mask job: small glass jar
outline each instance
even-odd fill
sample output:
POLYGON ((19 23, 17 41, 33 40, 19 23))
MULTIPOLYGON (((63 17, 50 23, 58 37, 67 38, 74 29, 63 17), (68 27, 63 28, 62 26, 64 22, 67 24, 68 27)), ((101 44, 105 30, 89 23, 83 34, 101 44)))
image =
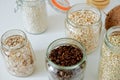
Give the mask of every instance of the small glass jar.
POLYGON ((66 33, 67 37, 69 37, 75 39, 80 42, 81 42, 81 44, 85 46, 86 50, 86 53, 89 54, 94 51, 97 47, 98 46, 100 37, 101 31, 102 26, 101 15, 100 11, 96 8, 90 5, 86 4, 77 4, 73 6, 72 7, 72 8, 68 10, 66 20, 65 19, 66 33))
POLYGON ((4 59, 9 73, 15 76, 23 77, 28 76, 32 74, 35 68, 35 58, 33 52, 33 50, 29 41, 27 38, 26 34, 23 31, 19 30, 10 30, 6 32, 2 35, 1 40, 1 48, 4 59))
POLYGON ((73 39, 69 38, 60 38, 62 39, 58 39, 52 42, 49 46, 47 50, 46 57, 46 62, 47 70, 49 75, 49 79, 52 80, 83 80, 84 76, 84 74, 86 66, 86 54, 83 46, 81 46, 81 44, 77 41, 73 39), (83 55, 82 59, 76 64, 71 66, 62 66, 54 63, 49 57, 50 54, 52 50, 60 46, 65 46, 68 45, 77 46, 81 51, 83 55))
POLYGON ((25 30, 29 33, 34 34, 39 34, 44 32, 47 28, 47 18, 46 5, 45 0, 19 0, 16 2, 18 7, 22 7, 21 8, 23 15, 23 21, 25 30))
POLYGON ((114 26, 116 27, 111 27, 107 32, 105 35, 104 41, 102 46, 101 53, 101 57, 99 65, 99 80, 120 80, 120 27, 114 26))

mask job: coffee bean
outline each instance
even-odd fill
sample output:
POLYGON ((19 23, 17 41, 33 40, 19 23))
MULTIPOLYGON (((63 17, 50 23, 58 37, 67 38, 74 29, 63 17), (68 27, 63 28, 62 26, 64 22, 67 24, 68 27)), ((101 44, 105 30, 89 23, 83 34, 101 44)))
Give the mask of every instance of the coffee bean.
POLYGON ((49 56, 50 60, 54 63, 61 66, 71 66, 76 64, 81 61, 82 57, 83 57, 83 53, 82 52, 78 47, 70 45, 66 45, 68 46, 60 46, 52 50, 49 56))
MULTIPOLYGON (((62 45, 64 46, 60 46, 52 50, 51 51, 48 58, 55 64, 59 66, 67 67, 75 65, 80 62, 83 58, 83 54, 80 48, 74 45, 62 45)), ((84 77, 79 75, 83 75, 85 67, 86 67, 85 64, 86 66, 86 61, 85 61, 77 67, 73 69, 69 70, 63 69, 59 69, 54 67, 47 62, 48 64, 49 69, 50 71, 50 75, 54 78, 52 79, 59 80, 79 80, 83 78, 84 77)))

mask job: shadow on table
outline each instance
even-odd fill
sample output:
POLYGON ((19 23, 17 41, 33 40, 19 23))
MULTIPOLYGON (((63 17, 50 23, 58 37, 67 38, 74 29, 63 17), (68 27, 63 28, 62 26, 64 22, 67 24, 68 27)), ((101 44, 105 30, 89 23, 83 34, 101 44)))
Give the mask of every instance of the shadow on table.
POLYGON ((46 73, 45 59, 46 50, 35 50, 34 53, 35 51, 36 63, 36 68, 34 74, 33 72, 33 76, 40 76, 44 74, 45 73, 46 73))

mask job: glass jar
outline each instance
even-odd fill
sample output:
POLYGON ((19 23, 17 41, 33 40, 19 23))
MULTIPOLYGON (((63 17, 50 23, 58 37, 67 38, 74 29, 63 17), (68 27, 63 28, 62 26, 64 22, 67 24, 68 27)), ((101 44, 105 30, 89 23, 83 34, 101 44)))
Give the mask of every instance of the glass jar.
POLYGON ((27 32, 31 33, 32 34, 39 34, 43 32, 47 29, 47 18, 46 5, 45 0, 18 0, 17 3, 18 6, 21 6, 21 8, 23 15, 23 20, 24 26, 27 32))
POLYGON ((89 4, 92 4, 99 8, 100 9, 102 9, 106 7, 110 2, 110 0, 87 0, 88 5, 89 4))
POLYGON ((24 77, 24 76, 28 76, 32 74, 35 68, 35 58, 33 54, 33 50, 29 41, 27 38, 26 34, 23 31, 19 30, 10 30, 6 32, 2 35, 1 40, 1 46, 2 52, 7 68, 9 73, 15 76, 24 77))
MULTIPOLYGON (((47 70, 49 75, 49 79, 52 80, 83 80, 84 76, 84 74, 86 66, 86 54, 83 46, 81 46, 81 44, 77 41, 73 39, 69 38, 60 38, 62 39, 58 39, 52 42, 49 46, 47 50, 46 57, 46 62, 47 70), (52 52, 51 54, 52 50, 54 53, 54 49, 55 49, 61 46, 62 49, 62 45, 63 47, 64 45, 64 49, 63 49, 60 50, 65 50, 65 47, 65 46, 69 46, 68 45, 72 46, 76 46, 79 50, 80 49, 83 55, 80 61, 78 61, 78 63, 74 65, 68 66, 63 66, 55 63, 50 59, 50 55, 52 55, 52 52)), ((69 61, 71 62, 69 63, 73 62, 72 58, 71 60, 70 57, 75 55, 72 55, 75 54, 75 51, 73 51, 73 54, 72 54, 68 56, 65 56, 69 58, 69 59, 66 60, 69 61)), ((68 51, 66 51, 64 52, 62 52, 64 55, 62 57, 65 55, 67 55, 67 53, 64 53, 68 51)), ((67 61, 60 61, 63 65, 64 63, 65 62, 67 61)), ((60 54, 58 51, 58 55, 60 54)), ((71 47, 70 51, 72 49, 71 47)), ((76 57, 79 58, 81 57, 76 57)), ((66 64, 68 65, 67 62, 66 64)), ((64 59, 60 59, 62 60, 64 59)), ((66 49, 67 50, 69 49, 66 49)))
POLYGON ((66 33, 67 37, 69 37, 75 39, 80 42, 81 42, 81 44, 85 46, 86 50, 86 53, 89 54, 94 51, 97 47, 99 42, 101 32, 102 24, 101 19, 101 15, 100 11, 96 8, 90 5, 86 4, 77 4, 73 6, 72 7, 67 13, 67 16, 65 22, 66 29, 66 33))
POLYGON ((99 80, 120 80, 120 27, 114 26, 116 27, 111 27, 107 32, 105 35, 104 41, 102 47, 101 52, 101 56, 99 68, 99 80))

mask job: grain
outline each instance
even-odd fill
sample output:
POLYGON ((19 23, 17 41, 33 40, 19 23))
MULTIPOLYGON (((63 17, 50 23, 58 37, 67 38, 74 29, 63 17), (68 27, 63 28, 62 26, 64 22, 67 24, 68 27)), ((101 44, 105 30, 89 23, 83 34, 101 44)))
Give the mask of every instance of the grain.
POLYGON ((97 20, 98 22, 98 18, 99 18, 97 14, 92 11, 88 10, 80 10, 78 11, 72 12, 68 17, 70 20, 79 25, 84 25, 82 26, 86 25, 90 25, 96 22, 97 20))
POLYGON ((109 38, 110 44, 111 42, 113 46, 116 46, 116 48, 111 48, 109 47, 104 43, 102 47, 102 57, 100 62, 99 75, 99 80, 120 80, 120 31, 115 31, 117 32, 113 32, 110 36, 109 34, 108 40, 109 38))
POLYGON ((47 28, 47 19, 46 6, 44 1, 40 1, 38 0, 37 2, 35 1, 31 1, 31 4, 28 3, 30 2, 23 2, 27 4, 28 5, 23 5, 23 9, 22 7, 23 13, 23 20, 25 25, 24 26, 27 31, 28 32, 34 34, 36 34, 44 32, 47 28))
POLYGON ((68 16, 68 17, 70 21, 70 23, 66 23, 67 30, 66 31, 67 36, 71 38, 75 39, 82 43, 82 45, 84 45, 86 49, 87 54, 89 54, 98 46, 100 31, 101 33, 101 24, 102 26, 101 22, 96 22, 99 21, 99 17, 95 12, 88 10, 80 10, 78 11, 73 12, 69 15, 68 16), (76 25, 70 25, 74 23, 76 25), (98 24, 95 24, 96 23, 98 24))
POLYGON ((31 74, 34 70, 34 61, 30 45, 31 44, 27 41, 26 40, 25 38, 19 35, 15 35, 11 36, 5 39, 4 44, 4 46, 8 46, 6 47, 10 49, 4 49, 3 47, 3 50, 5 57, 7 68, 10 74, 11 73, 12 75, 19 76, 27 76, 31 74))

